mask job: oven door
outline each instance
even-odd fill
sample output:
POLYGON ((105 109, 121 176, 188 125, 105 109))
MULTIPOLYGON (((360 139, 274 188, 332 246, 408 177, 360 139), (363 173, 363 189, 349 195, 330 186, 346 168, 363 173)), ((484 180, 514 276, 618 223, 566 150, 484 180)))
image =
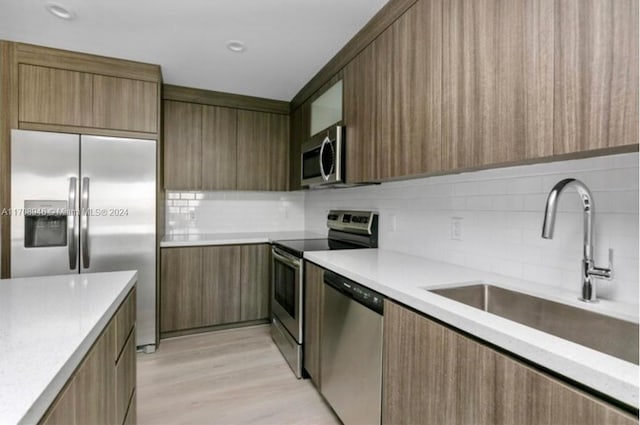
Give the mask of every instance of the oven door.
POLYGON ((272 248, 272 259, 273 263, 272 272, 272 313, 287 330, 296 341, 300 344, 302 343, 302 290, 303 274, 302 259, 296 257, 284 252, 276 247, 272 248))

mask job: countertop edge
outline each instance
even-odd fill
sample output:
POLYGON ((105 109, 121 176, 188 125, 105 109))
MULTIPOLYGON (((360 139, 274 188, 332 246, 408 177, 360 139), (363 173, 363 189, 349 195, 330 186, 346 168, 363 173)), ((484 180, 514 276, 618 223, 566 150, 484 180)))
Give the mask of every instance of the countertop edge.
POLYGON ((18 424, 30 424, 39 422, 47 411, 67 382, 76 370, 108 324, 137 281, 137 272, 132 271, 129 280, 123 289, 106 310, 89 333, 60 370, 39 396, 34 403, 20 420, 18 424))

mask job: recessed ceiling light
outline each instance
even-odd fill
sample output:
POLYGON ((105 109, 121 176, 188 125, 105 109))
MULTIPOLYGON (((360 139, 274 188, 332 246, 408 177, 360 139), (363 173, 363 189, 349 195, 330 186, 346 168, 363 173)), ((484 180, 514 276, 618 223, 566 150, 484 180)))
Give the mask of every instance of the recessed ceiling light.
POLYGON ((241 53, 245 51, 246 47, 244 43, 240 41, 236 40, 231 40, 227 42, 227 48, 231 51, 235 53, 241 53))
POLYGON ((76 16, 74 12, 66 7, 58 3, 52 2, 48 2, 45 6, 48 11, 55 16, 61 19, 68 20, 73 20, 76 16))

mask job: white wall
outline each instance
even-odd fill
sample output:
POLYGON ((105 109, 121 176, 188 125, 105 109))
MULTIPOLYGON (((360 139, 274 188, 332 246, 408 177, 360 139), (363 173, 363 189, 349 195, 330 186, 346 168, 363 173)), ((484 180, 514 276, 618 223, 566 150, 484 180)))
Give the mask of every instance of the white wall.
POLYGON ((597 280, 598 296, 638 304, 639 223, 638 218, 638 153, 633 153, 586 159, 506 168, 388 183, 376 186, 311 191, 306 194, 305 209, 306 230, 325 232, 326 213, 332 208, 373 209, 380 213, 380 247, 476 268, 545 284, 560 286, 579 294, 583 220, 578 197, 573 189, 561 195, 554 240, 543 240, 540 235, 547 193, 558 180, 573 176, 584 181, 594 194, 596 211, 595 218, 596 234, 595 241, 597 265, 606 266, 608 248, 614 248, 614 279, 611 283, 597 280), (462 218, 462 241, 451 239, 451 217, 462 218))
POLYGON ((218 191, 214 192, 198 191, 181 192, 167 191, 166 210, 166 234, 207 233, 220 233, 274 231, 295 231, 304 229, 304 192, 232 192, 218 191))

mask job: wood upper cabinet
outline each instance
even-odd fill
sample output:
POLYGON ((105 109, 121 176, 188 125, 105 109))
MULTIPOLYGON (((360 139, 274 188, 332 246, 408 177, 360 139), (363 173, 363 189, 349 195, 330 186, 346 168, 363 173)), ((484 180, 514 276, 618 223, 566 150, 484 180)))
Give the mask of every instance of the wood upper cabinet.
POLYGON ((289 147, 290 156, 289 161, 290 165, 289 170, 289 190, 297 190, 301 189, 301 155, 302 145, 310 139, 310 117, 311 105, 308 100, 290 114, 290 140, 289 147))
POLYGON ((416 423, 494 425, 577 424, 584 425, 615 424, 638 424, 637 418, 588 394, 423 316, 388 300, 385 303, 383 373, 383 424, 412 424, 416 423))
POLYGON ((484 166, 552 155, 553 134, 553 94, 554 4, 554 0, 515 0, 511 1, 491 0, 451 0, 443 3, 443 152, 446 169, 484 166))
POLYGON ((346 128, 346 181, 350 183, 367 182, 376 180, 378 176, 376 172, 377 139, 376 116, 376 79, 377 75, 375 40, 352 60, 344 69, 343 92, 343 115, 346 128))
POLYGON ((245 321, 267 319, 270 317, 270 293, 271 247, 267 244, 258 244, 256 245, 246 245, 241 247, 240 288, 241 299, 240 312, 240 320, 245 321))
POLYGON ((164 101, 164 184, 166 189, 196 190, 202 188, 202 106, 186 102, 164 101))
POLYGON ((160 316, 161 330, 163 334, 225 324, 267 319, 269 315, 270 247, 266 244, 256 245, 189 247, 181 248, 161 248, 161 295, 160 316))
POLYGON ((238 110, 237 139, 237 190, 287 190, 289 177, 288 161, 289 153, 289 117, 286 115, 245 110, 238 110))
POLYGON ((344 116, 347 129, 347 180, 352 183, 381 180, 438 171, 442 169, 441 105, 442 47, 442 0, 420 0, 410 8, 344 68, 344 116))
POLYGON ((420 0, 408 10, 375 40, 374 45, 376 52, 376 125, 376 178, 382 180, 396 177, 420 174, 441 170, 441 116, 442 34, 442 0, 420 0))
POLYGON ((164 100, 164 189, 175 190, 287 190, 289 178, 289 117, 283 114, 252 111, 180 101, 164 100))
POLYGON ((18 103, 19 107, 18 120, 23 123, 55 125, 153 133, 157 133, 158 115, 158 87, 157 82, 130 79, 21 63, 18 67, 18 76, 19 86, 18 103))
POLYGON ((24 122, 80 126, 91 127, 93 122, 92 111, 92 74, 24 64, 20 64, 18 68, 19 90, 19 109, 18 120, 24 122))
POLYGON ((320 341, 322 317, 321 316, 324 290, 323 269, 309 262, 305 262, 305 267, 304 326, 304 367, 313 382, 319 390, 321 386, 320 377, 320 341))
POLYGON ((554 107, 555 111, 554 154, 578 152, 615 146, 638 144, 638 61, 638 0, 566 0, 555 2, 556 23, 555 28, 555 90, 554 107))
POLYGON ((153 133, 157 132, 158 108, 158 84, 153 82, 99 75, 93 75, 93 127, 153 133))
POLYGON ((236 136, 237 110, 229 108, 202 105, 202 155, 201 159, 202 179, 201 189, 206 190, 236 190, 236 185, 237 159, 236 136))

